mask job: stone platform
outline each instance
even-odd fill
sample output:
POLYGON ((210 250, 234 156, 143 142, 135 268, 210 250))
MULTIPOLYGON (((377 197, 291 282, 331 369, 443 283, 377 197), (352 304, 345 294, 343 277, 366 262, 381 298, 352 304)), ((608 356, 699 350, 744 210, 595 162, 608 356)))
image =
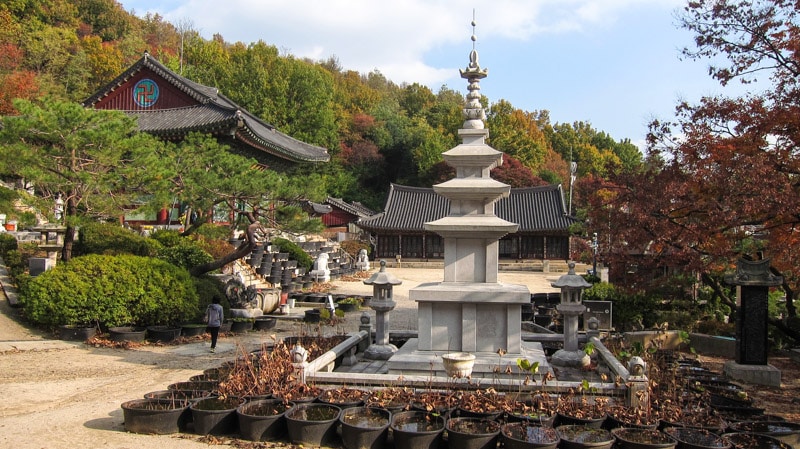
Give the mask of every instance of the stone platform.
MULTIPOLYGON (((532 363, 539 362, 540 373, 548 372, 553 373, 540 342, 522 342, 522 354, 506 354, 502 356, 492 352, 478 352, 474 353, 476 357, 472 375, 473 378, 491 378, 509 376, 506 371, 510 368, 511 372, 510 376, 516 377, 523 375, 517 366, 517 360, 523 357, 532 363)), ((418 339, 412 338, 398 350, 386 364, 389 375, 447 377, 444 368, 441 357, 446 352, 432 351, 418 351, 418 339)))
POLYGON ((772 386, 777 387, 781 387, 781 371, 772 365, 750 365, 740 364, 733 361, 729 361, 724 364, 723 371, 725 375, 733 379, 745 382, 751 384, 772 386))

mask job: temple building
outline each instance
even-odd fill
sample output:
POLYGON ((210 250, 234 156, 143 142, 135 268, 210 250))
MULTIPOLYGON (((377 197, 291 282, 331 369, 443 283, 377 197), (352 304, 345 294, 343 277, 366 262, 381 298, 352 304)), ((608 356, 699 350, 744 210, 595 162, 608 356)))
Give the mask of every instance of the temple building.
MULTIPOLYGON (((166 140, 179 141, 193 131, 212 135, 220 142, 230 147, 232 152, 255 159, 261 168, 282 171, 297 164, 327 163, 331 158, 326 149, 300 141, 280 132, 272 125, 260 119, 221 94, 218 89, 197 83, 175 73, 145 52, 142 58, 82 103, 89 108, 123 111, 129 115, 137 118, 139 130, 166 140)), ((123 219, 127 224, 176 226, 182 221, 180 204, 176 204, 169 210, 163 210, 156 215, 134 214, 126 215, 123 219)), ((215 221, 228 221, 227 217, 215 217, 215 221)))
MULTIPOLYGON (((563 193, 560 184, 535 187, 510 189, 510 196, 497 200, 495 207, 497 217, 519 225, 518 230, 503 237, 499 242, 499 258, 509 260, 568 260, 570 252, 570 236, 569 227, 578 220, 567 214, 563 193)), ((356 224, 363 230, 370 233, 375 244, 374 258, 395 258, 398 254, 404 259, 442 259, 444 255, 444 242, 440 235, 425 230, 424 224, 447 216, 450 211, 450 201, 430 188, 420 188, 392 184, 384 211, 368 218, 361 218, 356 224)))
POLYGON ((263 166, 275 170, 295 164, 328 162, 330 157, 326 149, 300 141, 280 132, 272 125, 261 120, 226 97, 215 88, 196 83, 172 71, 146 52, 143 57, 85 101, 83 105, 90 108, 120 110, 138 118, 139 129, 167 140, 180 140, 191 132, 209 133, 238 153, 255 159, 263 166))

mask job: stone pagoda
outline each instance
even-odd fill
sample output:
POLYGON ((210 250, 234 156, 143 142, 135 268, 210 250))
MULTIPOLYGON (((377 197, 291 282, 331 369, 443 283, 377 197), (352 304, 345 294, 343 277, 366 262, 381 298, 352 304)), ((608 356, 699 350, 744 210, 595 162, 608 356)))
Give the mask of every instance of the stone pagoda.
POLYGON ((442 154, 445 161, 456 169, 456 178, 434 186, 434 191, 450 201, 449 215, 425 224, 425 229, 441 235, 444 242, 444 282, 423 283, 409 292, 409 298, 418 302, 418 339, 409 340, 389 361, 389 374, 430 374, 432 369, 438 374, 443 374, 441 355, 453 352, 467 352, 476 356, 472 377, 491 376, 498 368, 516 367, 516 360, 523 357, 546 366, 547 362, 539 343, 523 343, 521 337, 521 305, 530 303, 530 293, 527 286, 498 283, 498 245, 502 237, 517 230, 518 225, 495 216, 494 204, 510 194, 510 186, 490 178, 490 170, 502 164, 502 153, 484 143, 490 132, 484 126, 485 112, 480 103, 480 80, 487 76, 488 71, 480 67, 473 34, 473 47, 466 70, 460 70, 461 77, 468 80, 468 93, 463 114, 466 119, 458 132, 463 143, 442 154))

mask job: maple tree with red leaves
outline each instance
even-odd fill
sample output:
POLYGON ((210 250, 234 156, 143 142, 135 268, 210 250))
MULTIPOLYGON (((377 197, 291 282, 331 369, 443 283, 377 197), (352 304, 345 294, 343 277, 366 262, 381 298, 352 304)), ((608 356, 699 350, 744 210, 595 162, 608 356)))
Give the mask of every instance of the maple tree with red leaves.
POLYGON ((723 85, 736 80, 754 85, 750 93, 739 98, 703 97, 697 104, 679 103, 674 122, 651 122, 647 162, 643 170, 618 172, 606 179, 588 178, 578 185, 589 204, 590 227, 601 233, 600 250, 606 263, 624 268, 634 286, 643 286, 654 269, 672 268, 687 273, 698 273, 703 283, 711 288, 723 303, 735 309, 736 305, 732 290, 723 283, 723 274, 732 270, 738 258, 753 259, 770 258, 772 273, 783 276, 786 299, 784 316, 771 318, 770 323, 795 340, 800 342, 800 328, 794 303, 800 283, 800 256, 796 250, 800 241, 800 77, 800 25, 794 0, 690 1, 679 18, 681 26, 695 33, 695 48, 682 50, 684 56, 695 59, 726 59, 727 65, 710 67, 709 73, 723 85))

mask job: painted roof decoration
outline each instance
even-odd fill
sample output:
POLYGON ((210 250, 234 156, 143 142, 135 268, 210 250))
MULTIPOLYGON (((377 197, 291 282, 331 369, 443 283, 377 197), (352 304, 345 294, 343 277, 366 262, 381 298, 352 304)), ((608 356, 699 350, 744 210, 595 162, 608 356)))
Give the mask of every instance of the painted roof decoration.
POLYGON ((99 109, 117 109, 137 117, 140 131, 166 138, 181 138, 191 132, 196 131, 231 137, 248 146, 283 160, 294 162, 327 162, 331 158, 326 149, 300 141, 280 132, 272 125, 261 120, 220 93, 217 89, 194 82, 172 71, 145 52, 142 58, 84 102, 84 106, 99 109))
MULTIPOLYGON (((512 188, 508 197, 500 199, 495 203, 495 212, 498 217, 511 222, 520 224, 517 233, 544 232, 568 232, 569 226, 578 221, 567 214, 561 185, 549 185, 524 188, 512 188)), ((384 231, 425 232, 423 224, 449 215, 450 201, 437 193, 431 188, 414 187, 392 184, 384 211, 371 217, 359 220, 358 225, 365 230, 384 231)))

